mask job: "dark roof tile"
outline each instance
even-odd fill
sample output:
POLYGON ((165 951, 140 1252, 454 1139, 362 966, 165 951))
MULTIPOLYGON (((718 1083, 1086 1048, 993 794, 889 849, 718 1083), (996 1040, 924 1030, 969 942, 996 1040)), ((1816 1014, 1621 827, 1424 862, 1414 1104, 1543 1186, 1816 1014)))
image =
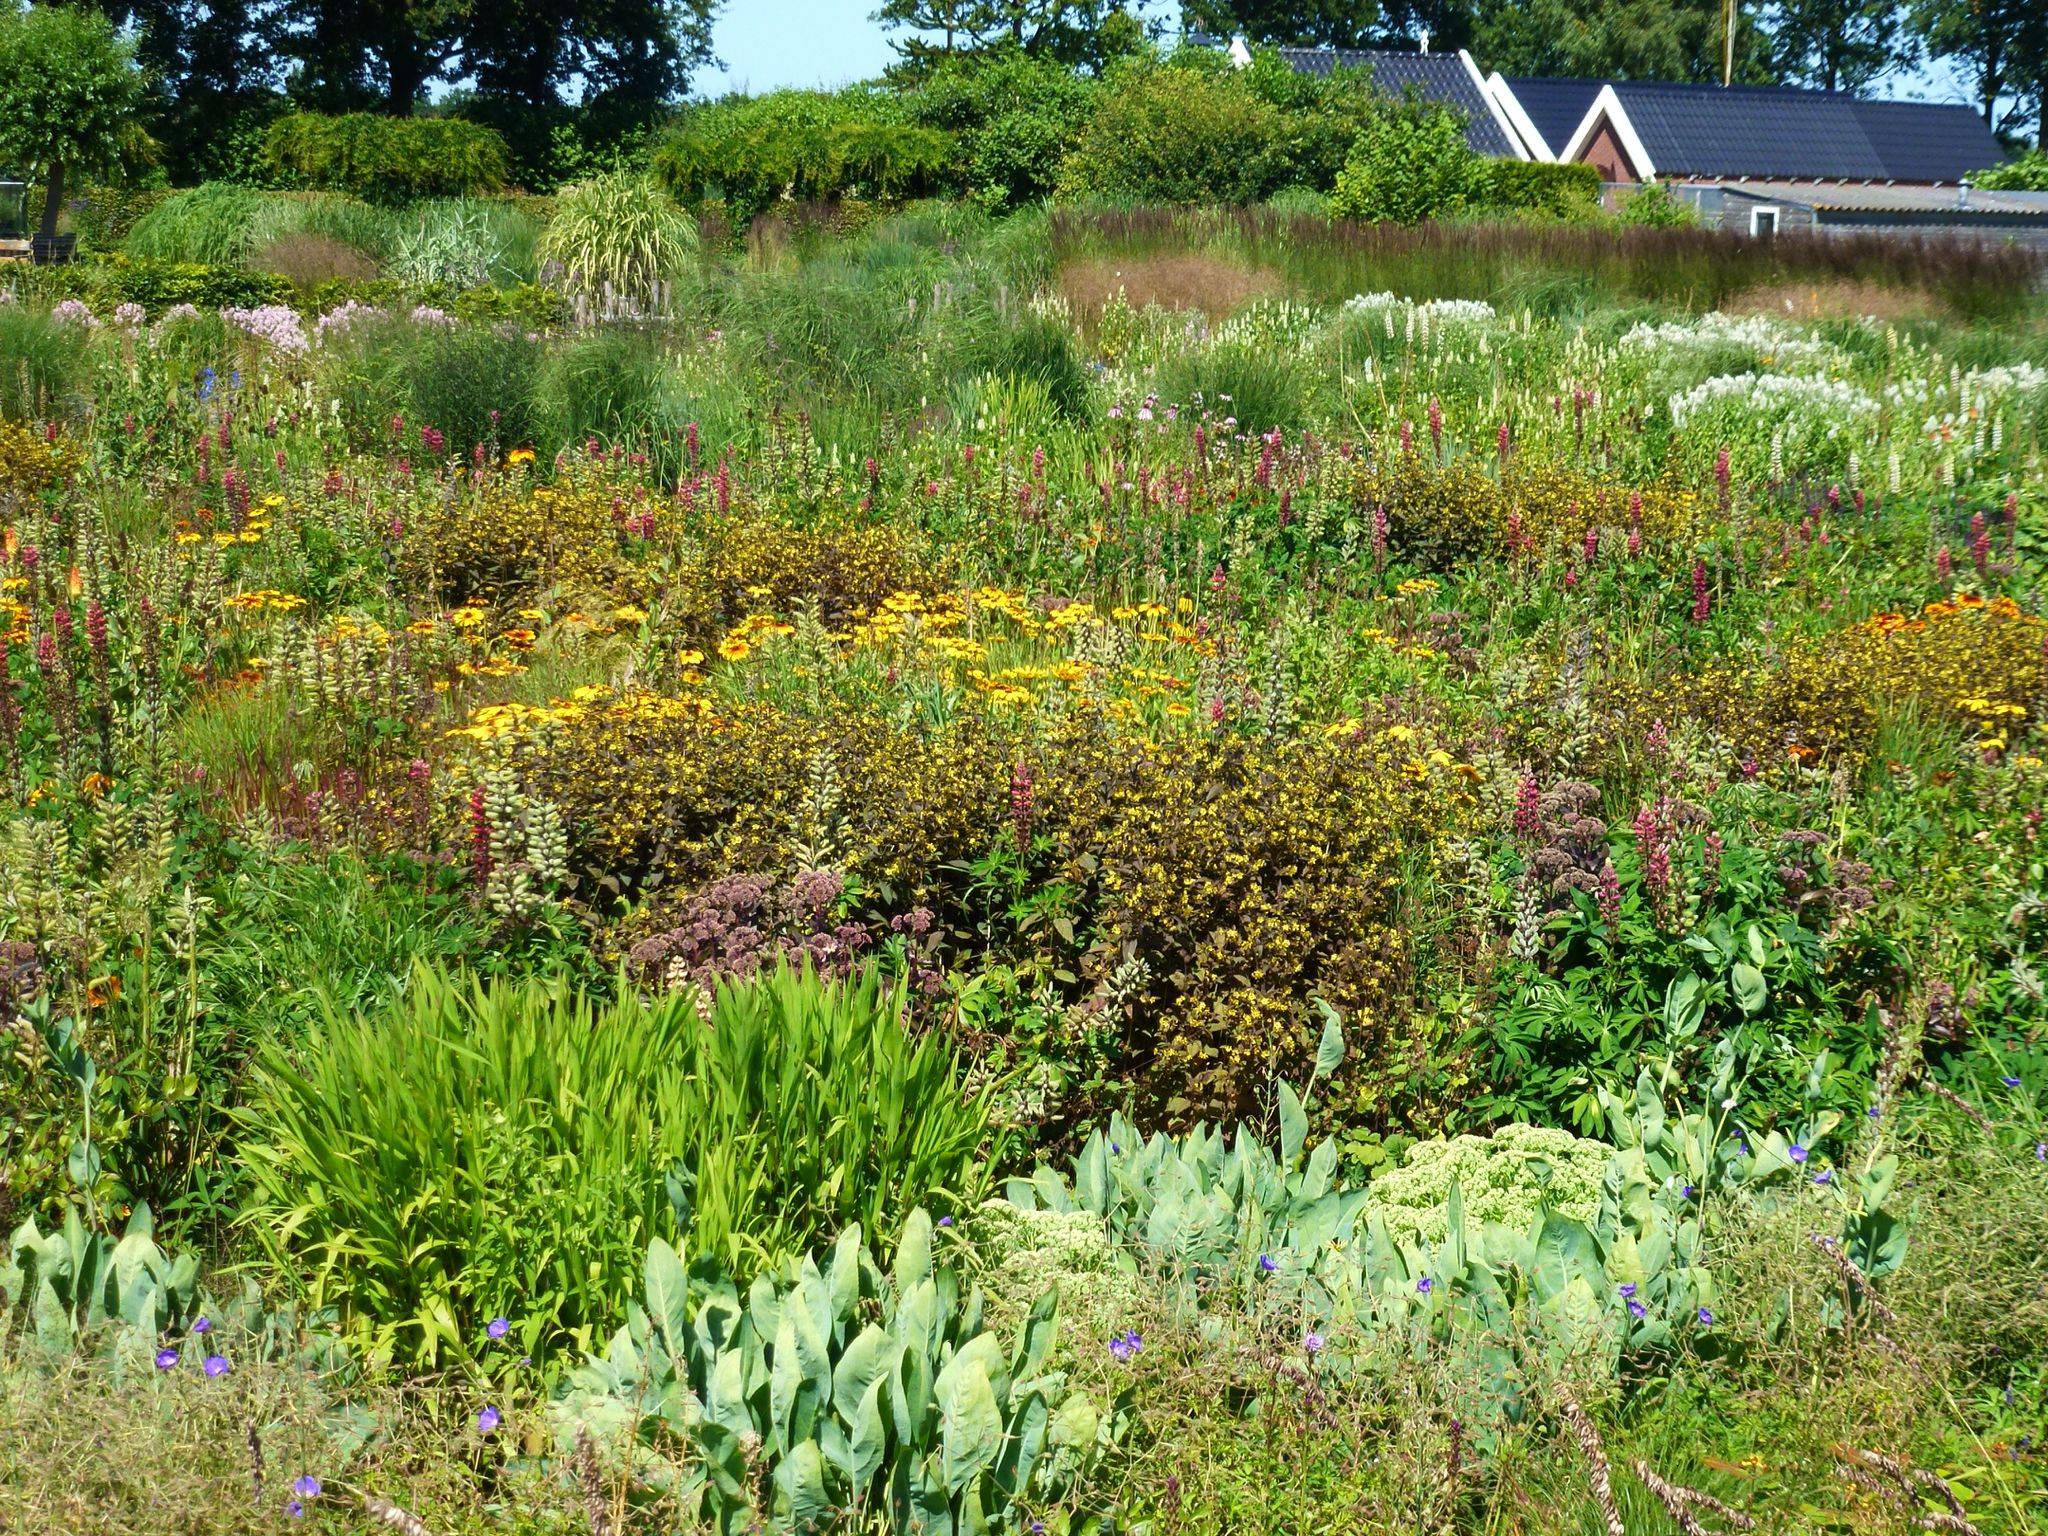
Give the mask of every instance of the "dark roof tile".
POLYGON ((1522 77, 1507 80, 1510 90, 1553 155, 1561 153, 1605 83, 1599 79, 1522 77))
POLYGON ((1381 90, 1398 96, 1413 87, 1425 100, 1456 109, 1465 116, 1467 142, 1481 155, 1514 158, 1516 151, 1497 121, 1471 70, 1458 53, 1422 53, 1391 50, 1356 50, 1281 47, 1279 54, 1296 72, 1327 76, 1340 67, 1368 70, 1381 90))

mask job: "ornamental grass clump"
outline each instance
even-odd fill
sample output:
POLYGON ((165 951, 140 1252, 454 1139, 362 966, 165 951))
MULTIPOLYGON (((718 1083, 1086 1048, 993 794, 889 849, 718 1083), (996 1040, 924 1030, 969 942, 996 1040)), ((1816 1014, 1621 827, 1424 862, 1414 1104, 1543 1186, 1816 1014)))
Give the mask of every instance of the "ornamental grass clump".
POLYGON ((906 1033, 901 996, 869 974, 834 983, 784 969, 751 984, 721 987, 704 1017, 698 997, 581 992, 565 978, 486 982, 423 968, 396 1004, 368 1016, 331 1009, 303 1052, 275 1045, 261 1056, 246 1113, 248 1198, 242 1220, 281 1281, 315 1308, 335 1307, 346 1332, 374 1356, 425 1364, 466 1354, 491 1317, 516 1318, 520 1344, 536 1358, 603 1338, 625 1309, 649 1243, 668 1240, 744 1279, 856 1222, 892 1232, 914 1204, 966 1207, 981 1195, 993 1089, 963 1090, 952 1049, 935 1036, 906 1033))
POLYGON ((554 212, 534 251, 543 273, 595 316, 622 318, 664 311, 672 284, 685 274, 697 256, 699 242, 695 224, 652 178, 620 170, 577 183, 557 195, 554 212))

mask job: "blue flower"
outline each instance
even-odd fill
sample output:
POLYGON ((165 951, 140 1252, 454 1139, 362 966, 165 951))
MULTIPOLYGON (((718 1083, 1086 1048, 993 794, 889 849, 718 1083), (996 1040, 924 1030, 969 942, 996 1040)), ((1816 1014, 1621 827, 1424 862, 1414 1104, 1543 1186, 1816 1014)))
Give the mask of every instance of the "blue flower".
POLYGON ((1120 1362, 1127 1362, 1142 1349, 1142 1336, 1135 1330, 1128 1330, 1123 1333, 1115 1336, 1109 1341, 1108 1348, 1112 1356, 1120 1362))
POLYGON ((1832 1183, 1832 1169, 1823 1169, 1814 1175, 1813 1182, 1819 1186, 1825 1186, 1832 1183))
POLYGON ((1632 1298, 1627 1301, 1627 1309, 1632 1318, 1640 1319, 1645 1316, 1647 1310, 1645 1304, 1638 1300, 1632 1298))
POLYGON ((300 1500, 295 1498, 287 1502, 285 1509, 288 1516, 294 1519, 302 1518, 305 1513, 304 1505, 300 1500))
POLYGON ((1625 1299, 1633 1298, 1636 1294, 1638 1287, 1634 1282, 1624 1282, 1618 1288, 1618 1294, 1625 1299))
POLYGON ((509 1334, 510 1328, 509 1319, 503 1316, 494 1317, 487 1325, 486 1332, 488 1338, 493 1341, 501 1340, 509 1334))
POLYGON ((198 391, 198 398, 202 401, 210 399, 216 389, 217 377, 216 370, 210 365, 202 369, 198 391))
POLYGON ((166 1347, 157 1351, 154 1360, 156 1368, 161 1371, 169 1370, 178 1365, 180 1358, 179 1352, 175 1349, 166 1347))
POLYGON ((1795 1143, 1789 1148, 1788 1156, 1794 1164, 1803 1164, 1807 1161, 1809 1154, 1807 1149, 1802 1145, 1795 1143))
POLYGON ((213 1325, 208 1317, 201 1315, 191 1325, 191 1332, 198 1335, 204 1335, 212 1331, 213 1325))
POLYGON ((495 1431, 502 1422, 502 1416, 494 1406, 487 1406, 476 1415, 476 1428, 485 1435, 495 1431))
POLYGON ((1688 1183, 1682 1187, 1682 1197, 1687 1200, 1694 1200, 1697 1196, 1697 1189, 1695 1185, 1688 1183))
POLYGON ((2048 1142, 2037 1142, 2035 1152, 2038 1161, 2048 1162, 2048 1142))
POLYGON ((1701 1325, 1710 1326, 1714 1323, 1714 1316, 1708 1308, 1703 1306, 1698 1309, 1697 1317, 1701 1325))
POLYGON ((318 1478, 309 1474, 302 1474, 290 1484, 292 1493, 304 1498, 317 1498, 321 1494, 322 1486, 318 1478))
POLYGON ((1276 1272, 1279 1266, 1270 1254, 1262 1253, 1259 1258, 1258 1265, 1261 1272, 1269 1274, 1276 1272))
POLYGON ((1433 1289, 1433 1279, 1428 1276, 1423 1276, 1416 1282, 1416 1289, 1419 1294, 1428 1295, 1433 1289))
POLYGON ((1320 1352, 1324 1346, 1325 1341, 1321 1335, 1315 1331, 1311 1331, 1304 1336, 1303 1345, 1305 1352, 1312 1356, 1320 1352))
POLYGON ((950 1215, 946 1215, 941 1217, 938 1223, 939 1228, 951 1228, 954 1224, 954 1218, 950 1215))
POLYGON ((2017 1088, 2021 1086, 2021 1079, 2016 1076, 2007 1075, 2000 1078, 2003 1085, 2009 1088, 2017 1088))
POLYGON ((210 1378, 217 1378, 227 1373, 230 1368, 229 1362, 224 1356, 217 1354, 208 1354, 202 1362, 204 1374, 210 1378))

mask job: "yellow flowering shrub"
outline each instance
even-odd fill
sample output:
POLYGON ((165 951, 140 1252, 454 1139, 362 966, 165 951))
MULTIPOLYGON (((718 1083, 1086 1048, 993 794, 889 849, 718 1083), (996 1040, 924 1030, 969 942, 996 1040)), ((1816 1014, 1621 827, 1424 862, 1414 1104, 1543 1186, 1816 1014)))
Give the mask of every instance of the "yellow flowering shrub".
POLYGON ((77 446, 61 433, 53 442, 26 425, 0 421, 0 504, 30 499, 72 475, 82 459, 77 446))
POLYGON ((407 510, 399 553, 400 573, 416 582, 431 582, 448 602, 497 601, 559 584, 601 592, 619 587, 623 568, 619 513, 628 490, 594 469, 570 470, 553 484, 535 485, 522 475, 492 478, 457 486, 449 496, 407 510))
POLYGON ((538 791, 564 811, 588 877, 622 888, 688 887, 715 876, 829 863, 869 886, 885 886, 901 901, 922 897, 942 876, 943 866, 980 849, 1008 790, 1008 761, 975 715, 930 734, 913 733, 877 716, 845 715, 810 720, 761 704, 718 709, 704 698, 640 694, 553 710, 533 756, 538 791))
POLYGON ((1441 752, 1417 758, 1410 744, 1358 732, 1260 740, 1211 733, 1150 742, 1082 724, 1050 746, 1037 800, 1068 868, 1094 880, 1096 936, 1088 964, 1098 1008, 1119 1010, 1148 1061, 1137 1074, 1141 1089, 1167 1120, 1228 1119, 1265 1103, 1274 1071, 1300 1072, 1319 1024, 1309 1001, 1318 996, 1345 1013, 1356 1075, 1394 1070, 1408 960, 1396 906, 1404 860, 1450 825, 1465 795, 1465 775, 1441 752))
POLYGON ((881 606, 894 592, 929 586, 932 577, 899 531, 885 525, 798 526, 770 520, 711 514, 693 521, 663 593, 686 632, 701 636, 714 635, 744 614, 789 611, 815 600, 828 624, 881 606))
POLYGON ((1589 528, 1623 534, 1634 525, 1650 540, 1690 537, 1702 522, 1698 497, 1672 483, 1632 488, 1561 466, 1537 464, 1498 477, 1476 460, 1461 458, 1440 466, 1413 452, 1395 460, 1358 466, 1351 487, 1351 498, 1365 515, 1384 507, 1391 544, 1419 558, 1435 562, 1511 550, 1520 545, 1550 548, 1582 539, 1589 528))

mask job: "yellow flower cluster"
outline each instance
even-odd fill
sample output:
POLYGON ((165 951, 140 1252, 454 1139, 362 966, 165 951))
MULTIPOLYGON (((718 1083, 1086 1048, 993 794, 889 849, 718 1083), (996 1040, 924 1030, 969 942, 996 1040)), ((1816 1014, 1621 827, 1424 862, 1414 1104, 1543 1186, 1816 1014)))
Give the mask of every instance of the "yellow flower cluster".
POLYGON ((1495 475, 1470 458, 1439 465, 1413 454, 1375 464, 1361 460, 1353 472, 1348 495, 1364 516, 1382 507, 1387 515, 1389 540, 1397 547, 1424 559, 1441 561, 1512 550, 1519 544, 1552 549, 1582 539, 1589 528, 1623 536, 1633 526, 1649 539, 1685 539, 1701 527, 1702 509, 1696 494, 1668 483, 1632 489, 1573 469, 1547 465, 1495 475))
POLYGON ((82 452, 68 436, 60 433, 53 440, 21 423, 0 421, 0 511, 6 510, 11 501, 27 501, 70 477, 82 461, 82 452))

